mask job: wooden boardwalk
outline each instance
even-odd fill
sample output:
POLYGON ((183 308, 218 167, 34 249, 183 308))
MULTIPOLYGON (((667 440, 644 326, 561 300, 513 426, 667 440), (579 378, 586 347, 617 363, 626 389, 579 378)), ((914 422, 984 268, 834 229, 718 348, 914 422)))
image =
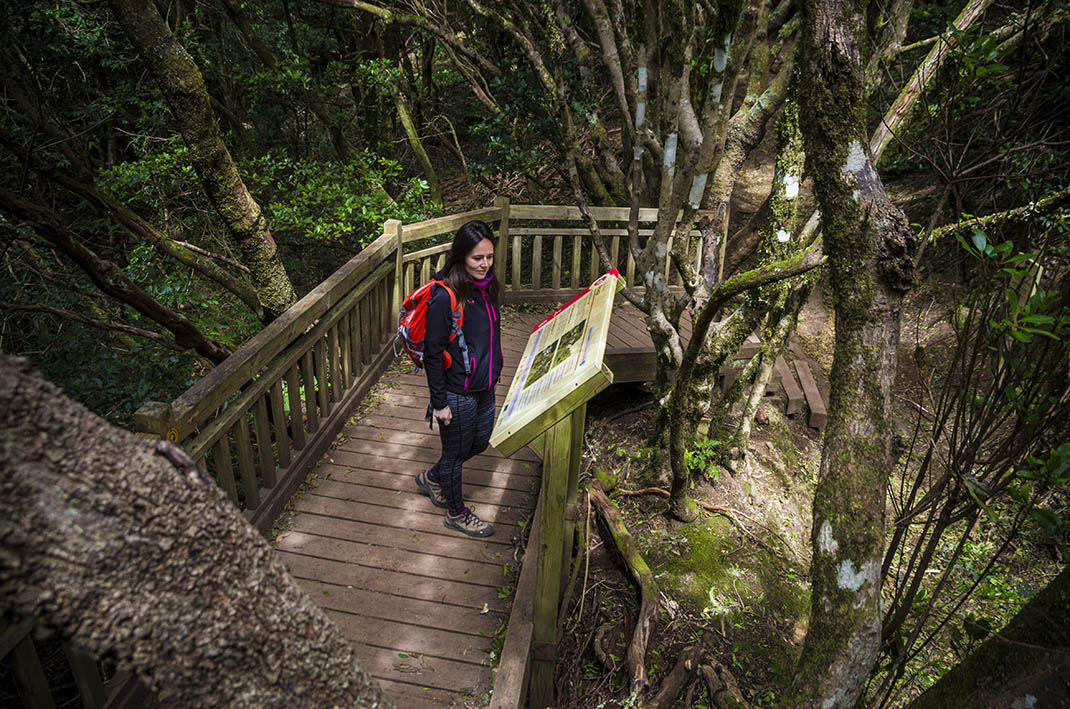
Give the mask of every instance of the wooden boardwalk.
MULTIPOLYGON (((365 412, 346 428, 343 442, 328 452, 318 469, 317 485, 293 502, 297 513, 291 529, 278 542, 278 554, 304 588, 320 604, 357 649, 359 660, 394 697, 399 708, 461 706, 484 695, 491 687, 490 653, 495 636, 508 617, 515 575, 514 542, 534 510, 539 487, 540 460, 529 447, 507 459, 491 448, 465 465, 465 495, 479 514, 495 525, 496 535, 480 541, 443 527, 443 514, 415 487, 414 476, 435 462, 439 454, 438 434, 423 421, 428 398, 425 378, 397 365, 385 375, 365 412)), ((616 313, 606 361, 635 372, 652 371, 652 348, 637 311, 629 307, 616 313)), ((543 315, 513 312, 502 321, 506 367, 498 387, 498 402, 503 401, 530 331, 543 315)))

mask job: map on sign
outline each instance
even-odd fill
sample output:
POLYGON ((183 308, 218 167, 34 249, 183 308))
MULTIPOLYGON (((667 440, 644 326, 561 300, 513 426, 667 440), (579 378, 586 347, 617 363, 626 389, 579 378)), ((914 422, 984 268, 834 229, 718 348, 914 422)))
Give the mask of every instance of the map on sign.
POLYGON ((529 338, 491 436, 491 444, 502 449, 502 443, 518 436, 524 440, 505 447, 512 450, 527 443, 568 412, 569 396, 594 380, 606 378, 602 365, 614 296, 625 285, 615 268, 604 275, 574 298, 536 326, 529 338))

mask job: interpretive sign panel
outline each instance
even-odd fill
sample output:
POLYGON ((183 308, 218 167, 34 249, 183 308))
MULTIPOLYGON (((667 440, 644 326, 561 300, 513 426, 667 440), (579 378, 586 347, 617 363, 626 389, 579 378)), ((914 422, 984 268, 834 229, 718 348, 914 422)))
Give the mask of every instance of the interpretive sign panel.
POLYGON ((624 281, 614 268, 536 326, 528 340, 490 439, 492 445, 505 455, 511 455, 612 382, 612 372, 602 364, 615 293, 624 287, 624 281))

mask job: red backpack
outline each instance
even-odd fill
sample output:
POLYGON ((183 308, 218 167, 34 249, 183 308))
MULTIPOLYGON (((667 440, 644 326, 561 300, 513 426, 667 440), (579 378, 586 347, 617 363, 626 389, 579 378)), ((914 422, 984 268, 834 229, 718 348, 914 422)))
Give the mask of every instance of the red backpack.
MULTIPOLYGON (((418 371, 424 369, 424 358, 427 312, 433 286, 439 286, 449 294, 452 317, 452 326, 448 342, 458 338, 466 375, 471 374, 467 347, 462 330, 463 316, 463 304, 459 304, 454 292, 442 280, 431 280, 408 294, 402 301, 398 321, 398 330, 395 342, 395 353, 397 341, 402 341, 405 351, 410 355, 418 371)), ((446 370, 451 366, 452 358, 448 351, 443 351, 443 366, 446 370)))

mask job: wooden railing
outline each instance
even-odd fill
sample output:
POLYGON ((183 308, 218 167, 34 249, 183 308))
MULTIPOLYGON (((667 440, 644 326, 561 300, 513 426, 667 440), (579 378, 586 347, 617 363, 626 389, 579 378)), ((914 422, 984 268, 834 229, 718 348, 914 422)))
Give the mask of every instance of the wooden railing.
MULTIPOLYGON (((573 296, 605 270, 577 207, 510 205, 508 199, 498 199, 495 206, 407 225, 392 219, 373 242, 174 401, 145 403, 134 415, 135 430, 141 435, 175 440, 210 475, 256 527, 266 534, 309 472, 343 428, 353 410, 392 361, 397 312, 402 295, 429 279, 443 264, 454 231, 470 219, 482 219, 498 232, 495 273, 504 285, 507 301, 561 301, 573 296)), ((630 284, 635 279, 635 259, 627 247, 628 208, 591 208, 592 214, 599 220, 611 259, 630 284)), ((521 657, 502 660, 519 666, 504 685, 522 685, 530 648, 519 642, 521 657)), ((641 243, 652 233, 658 210, 644 208, 639 213, 641 243)), ((522 696, 504 688, 494 696, 494 706, 522 706, 522 696)), ((31 641, 25 631, 9 644, 14 628, 4 629, 4 654, 31 641)), ((119 692, 105 704, 115 708, 130 698, 129 692, 119 692)), ((530 618, 530 612, 517 608, 513 618, 530 618)))

